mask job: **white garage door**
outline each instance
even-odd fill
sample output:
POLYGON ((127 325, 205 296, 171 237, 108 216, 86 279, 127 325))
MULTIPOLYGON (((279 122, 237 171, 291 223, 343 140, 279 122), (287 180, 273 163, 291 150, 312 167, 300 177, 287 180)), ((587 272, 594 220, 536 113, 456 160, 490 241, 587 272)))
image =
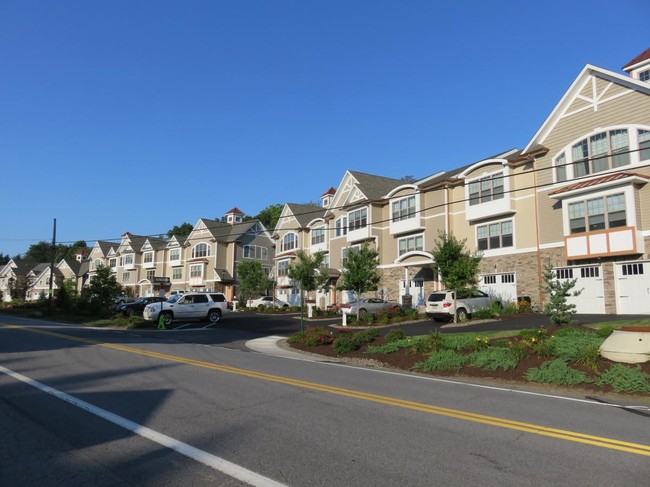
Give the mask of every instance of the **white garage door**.
POLYGON ((479 289, 492 297, 499 299, 502 304, 516 301, 517 297, 517 290, 515 273, 501 273, 499 274, 484 274, 479 277, 479 289))
POLYGON ((604 284, 603 279, 602 266, 598 265, 594 266, 581 266, 567 267, 554 269, 557 280, 562 281, 576 279, 576 283, 572 291, 578 291, 582 290, 578 296, 571 296, 567 297, 567 302, 576 306, 576 313, 589 314, 605 314, 604 284))
POLYGON ((617 314, 650 314, 650 262, 645 262, 637 262, 618 264, 615 265, 617 304, 617 314))

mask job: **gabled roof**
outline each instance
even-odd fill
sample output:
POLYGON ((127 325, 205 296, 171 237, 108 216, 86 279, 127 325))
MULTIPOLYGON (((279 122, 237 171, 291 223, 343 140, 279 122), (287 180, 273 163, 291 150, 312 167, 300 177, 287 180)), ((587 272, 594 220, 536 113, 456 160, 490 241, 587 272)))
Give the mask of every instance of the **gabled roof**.
POLYGON ((311 205, 296 204, 292 203, 287 203, 288 208, 299 223, 300 228, 305 228, 313 220, 319 218, 323 218, 327 210, 326 208, 319 207, 311 205))
POLYGON ((524 149, 523 153, 528 154, 532 148, 539 144, 543 144, 546 138, 561 118, 566 110, 570 107, 576 97, 579 95, 590 76, 594 76, 627 88, 631 90, 650 94, 650 84, 642 81, 601 68, 587 64, 578 75, 544 122, 524 149))
POLYGON ((104 256, 107 256, 110 251, 111 248, 116 248, 120 245, 118 244, 113 242, 103 241, 96 241, 95 247, 99 247, 100 250, 104 256))
POLYGON ((39 264, 33 261, 25 260, 13 260, 9 262, 13 262, 14 266, 11 266, 12 272, 17 276, 25 276, 35 268, 39 264))
POLYGON ((225 213, 226 215, 231 214, 241 215, 243 216, 246 214, 237 208, 235 207, 225 213))
POLYGON ((202 222, 215 240, 223 242, 234 242, 250 231, 253 226, 259 225, 260 229, 270 237, 270 236, 263 225, 259 220, 250 220, 240 223, 234 224, 226 223, 215 220, 202 218, 198 221, 202 222))
POLYGON ((372 200, 377 200, 382 198, 393 189, 398 186, 404 184, 404 180, 385 177, 354 171, 349 171, 350 173, 358 182, 357 186, 367 199, 372 200))

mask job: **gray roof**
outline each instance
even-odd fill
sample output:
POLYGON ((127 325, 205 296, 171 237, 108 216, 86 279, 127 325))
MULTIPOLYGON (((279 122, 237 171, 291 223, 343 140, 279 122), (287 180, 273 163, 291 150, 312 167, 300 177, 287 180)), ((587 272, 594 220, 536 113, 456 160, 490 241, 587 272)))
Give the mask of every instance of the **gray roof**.
POLYGON ((224 242, 235 242, 243 235, 247 233, 251 227, 257 224, 263 229, 265 229, 262 223, 258 219, 250 220, 236 224, 231 224, 209 219, 202 218, 201 220, 214 238, 219 241, 224 242))
POLYGON ((406 183, 403 180, 378 176, 354 171, 349 171, 352 176, 358 181, 358 187, 369 200, 377 200, 382 198, 393 189, 406 183))
POLYGON ((106 256, 109 252, 111 248, 116 248, 120 245, 114 242, 102 241, 97 241, 96 244, 100 249, 103 255, 106 256))
POLYGON ((291 203, 287 203, 287 207, 289 208, 293 215, 298 221, 301 228, 305 227, 313 220, 317 218, 323 218, 327 210, 326 208, 309 205, 297 204, 291 203))

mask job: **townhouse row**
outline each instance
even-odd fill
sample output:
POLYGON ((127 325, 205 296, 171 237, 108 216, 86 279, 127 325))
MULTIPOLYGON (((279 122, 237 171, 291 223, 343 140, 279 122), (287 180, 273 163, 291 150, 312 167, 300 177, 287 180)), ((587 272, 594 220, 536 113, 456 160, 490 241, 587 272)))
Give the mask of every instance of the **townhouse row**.
POLYGON ((199 219, 188 238, 161 239, 125 233, 119 243, 97 242, 89 254, 88 280, 100 265, 111 267, 119 282, 140 296, 180 290, 208 290, 224 292, 230 301, 237 296, 237 264, 255 258, 276 282, 275 296, 296 304, 300 292, 287 275, 298 250, 324 253, 329 280, 325 288, 310 296, 321 307, 348 301, 352 297, 335 289, 346 254, 367 243, 379 252, 380 283, 377 296, 421 307, 428 293, 441 288, 440 279, 432 270, 433 257, 431 252, 440 233, 451 233, 465 242, 469 250, 482 252, 478 287, 506 302, 525 296, 541 304, 544 265, 552 264, 558 279, 576 279, 581 295, 571 298, 580 313, 650 314, 650 95, 650 48, 622 67, 626 75, 586 64, 524 149, 512 149, 448 171, 442 171, 413 182, 347 170, 336 188, 330 188, 321 197, 321 207, 286 203, 276 227, 269 232, 259 221, 242 221, 242 213, 234 207, 226 216, 226 222, 199 219))

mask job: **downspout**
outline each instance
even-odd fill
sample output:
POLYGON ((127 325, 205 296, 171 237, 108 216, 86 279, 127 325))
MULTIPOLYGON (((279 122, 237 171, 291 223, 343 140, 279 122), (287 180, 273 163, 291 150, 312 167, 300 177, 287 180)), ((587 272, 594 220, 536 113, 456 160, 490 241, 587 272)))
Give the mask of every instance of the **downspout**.
POLYGON ((540 307, 543 307, 542 278, 542 264, 540 244, 540 225, 539 220, 538 187, 536 160, 533 156, 532 158, 534 181, 534 189, 535 215, 536 237, 537 270, 538 284, 538 293, 540 307))

